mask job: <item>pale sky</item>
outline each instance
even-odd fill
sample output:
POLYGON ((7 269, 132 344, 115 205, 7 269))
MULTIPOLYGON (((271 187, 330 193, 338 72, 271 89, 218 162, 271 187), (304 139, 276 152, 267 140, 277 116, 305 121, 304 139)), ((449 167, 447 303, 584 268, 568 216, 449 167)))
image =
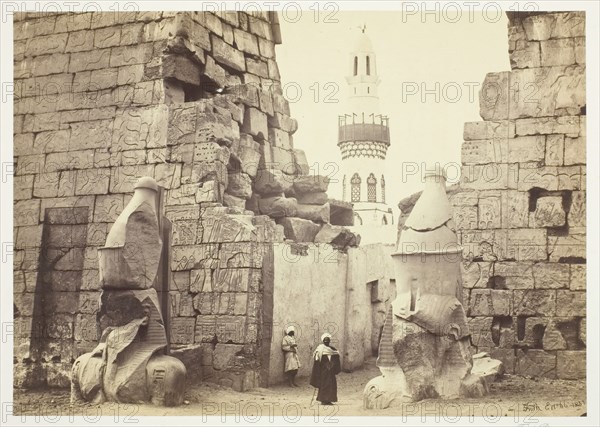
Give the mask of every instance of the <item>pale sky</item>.
MULTIPOLYGON (((342 159, 337 145, 337 116, 347 111, 344 107, 347 95, 345 77, 348 73, 348 55, 360 26, 364 23, 375 50, 380 83, 379 92, 381 113, 389 116, 391 144, 387 154, 386 192, 388 204, 395 209, 399 200, 423 188, 420 176, 422 163, 459 164, 464 121, 480 121, 478 93, 486 73, 510 70, 508 55, 507 16, 473 14, 471 23, 466 13, 456 24, 440 18, 437 24, 435 16, 426 16, 424 24, 420 15, 404 16, 397 12, 337 12, 333 16, 339 23, 325 23, 323 13, 317 17, 310 11, 304 11, 300 19, 280 13, 281 28, 283 43, 277 47, 276 53, 282 80, 291 108, 292 116, 298 120, 299 128, 294 137, 294 147, 305 150, 309 164, 318 162, 323 174, 331 175, 342 159), (414 162, 419 170, 419 174, 403 177, 403 162, 414 162), (422 99, 422 88, 433 92, 422 99), (326 95, 333 102, 325 102, 326 95), (410 90, 419 92, 410 95, 410 90)), ((341 199, 341 183, 330 184, 329 195, 341 199)), ((447 166, 449 178, 459 172, 454 166, 447 166)))

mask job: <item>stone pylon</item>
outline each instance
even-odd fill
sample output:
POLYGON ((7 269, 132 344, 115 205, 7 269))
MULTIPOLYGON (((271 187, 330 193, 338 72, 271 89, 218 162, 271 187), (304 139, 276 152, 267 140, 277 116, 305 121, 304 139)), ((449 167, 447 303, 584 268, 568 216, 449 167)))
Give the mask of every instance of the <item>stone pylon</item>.
POLYGON ((462 249, 459 245, 449 202, 446 194, 445 177, 441 174, 428 174, 425 178, 425 189, 406 222, 399 239, 396 252, 392 254, 394 262, 397 287, 397 295, 387 316, 382 335, 377 363, 383 375, 370 381, 364 390, 364 404, 366 408, 385 408, 398 403, 439 397, 446 398, 481 395, 486 392, 486 383, 478 376, 471 374, 472 362, 470 343, 470 334, 462 301, 462 284, 460 266, 462 259, 462 249))

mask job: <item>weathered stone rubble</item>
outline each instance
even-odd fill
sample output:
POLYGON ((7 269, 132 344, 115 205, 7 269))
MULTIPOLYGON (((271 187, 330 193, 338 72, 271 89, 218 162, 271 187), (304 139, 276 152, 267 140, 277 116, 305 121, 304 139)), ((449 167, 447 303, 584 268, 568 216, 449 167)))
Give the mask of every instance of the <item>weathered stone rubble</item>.
MULTIPOLYGON (((67 386, 70 367, 76 357, 93 349, 99 337, 96 315, 100 288, 97 253, 115 219, 127 203, 137 178, 150 175, 162 186, 166 218, 173 224, 170 246, 170 296, 169 337, 175 351, 192 364, 201 359, 202 377, 243 390, 261 382, 261 344, 271 338, 261 327, 270 321, 262 316, 263 268, 275 244, 285 239, 312 242, 332 219, 325 177, 311 176, 304 151, 294 148, 293 135, 298 125, 282 92, 274 47, 281 41, 276 13, 212 12, 143 12, 109 13, 15 13, 14 54, 15 257, 15 385, 67 386), (52 309, 39 303, 41 297, 52 309)), ((342 227, 321 234, 320 240, 357 246, 357 235, 350 239, 342 227)))
MULTIPOLYGON (((510 13, 508 30, 511 71, 487 74, 480 96, 480 113, 483 121, 465 123, 462 150, 462 181, 450 196, 454 217, 464 251, 463 273, 464 297, 474 347, 503 362, 507 373, 538 377, 573 379, 586 378, 586 183, 585 14, 581 12, 526 13, 510 13)), ((409 210, 414 201, 407 200, 400 209, 409 210)))

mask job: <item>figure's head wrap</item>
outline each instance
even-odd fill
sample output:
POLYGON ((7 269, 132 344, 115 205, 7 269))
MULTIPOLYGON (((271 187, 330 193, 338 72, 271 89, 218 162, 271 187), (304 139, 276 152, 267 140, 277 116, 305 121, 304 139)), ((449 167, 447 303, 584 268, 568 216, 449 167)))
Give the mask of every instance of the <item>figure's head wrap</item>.
POLYGON ((332 355, 339 355, 338 351, 324 344, 323 341, 328 337, 331 341, 332 335, 326 332, 326 333, 322 334, 321 339, 321 343, 318 345, 313 354, 314 359, 320 361, 323 355, 327 355, 330 359, 332 355))
POLYGON ((287 327, 286 326, 285 333, 287 335, 291 332, 293 331, 295 334, 295 327, 291 325, 287 327))

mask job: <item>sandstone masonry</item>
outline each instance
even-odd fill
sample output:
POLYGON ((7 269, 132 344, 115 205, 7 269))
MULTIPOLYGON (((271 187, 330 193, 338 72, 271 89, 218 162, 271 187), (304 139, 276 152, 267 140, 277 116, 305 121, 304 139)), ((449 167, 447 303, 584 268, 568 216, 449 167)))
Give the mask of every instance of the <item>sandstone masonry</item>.
POLYGON ((492 357, 503 360, 508 373, 566 379, 585 378, 586 318, 586 185, 585 14, 581 12, 529 13, 508 13, 509 52, 512 71, 487 74, 480 95, 480 122, 465 123, 462 150, 462 182, 450 196, 465 255, 463 275, 465 305, 468 309, 473 343, 479 351, 488 351, 492 357))
POLYGON ((97 248, 103 245, 111 225, 128 201, 138 177, 153 176, 163 189, 162 207, 173 231, 169 251, 168 326, 172 349, 183 358, 199 356, 193 363, 202 366, 201 377, 243 390, 264 383, 262 348, 270 346, 269 311, 263 310, 263 296, 268 290, 274 245, 285 240, 331 243, 341 250, 359 244, 356 237, 340 226, 330 224, 330 204, 326 195, 328 178, 308 175, 307 157, 292 144, 297 124, 282 93, 274 48, 281 41, 276 13, 141 12, 121 13, 15 14, 14 71, 16 95, 14 103, 15 211, 15 385, 20 386, 67 386, 72 360, 93 348, 98 336, 96 317, 99 294, 97 248))

